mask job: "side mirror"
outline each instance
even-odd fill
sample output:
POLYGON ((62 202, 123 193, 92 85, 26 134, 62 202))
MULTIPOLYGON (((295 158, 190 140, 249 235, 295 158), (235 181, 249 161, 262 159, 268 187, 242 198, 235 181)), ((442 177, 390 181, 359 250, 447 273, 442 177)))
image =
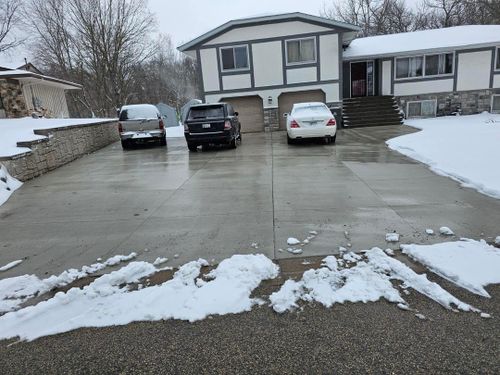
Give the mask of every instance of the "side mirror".
POLYGON ((287 118, 289 115, 289 113, 284 113, 283 116, 285 118, 287 118))
POLYGON ((239 112, 236 112, 235 110, 234 114, 235 116, 239 116, 239 112))

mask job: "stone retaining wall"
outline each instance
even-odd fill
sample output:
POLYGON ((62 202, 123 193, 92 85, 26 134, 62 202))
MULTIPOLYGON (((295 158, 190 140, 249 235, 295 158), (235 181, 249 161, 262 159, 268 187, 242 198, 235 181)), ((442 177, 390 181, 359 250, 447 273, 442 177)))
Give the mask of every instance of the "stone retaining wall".
POLYGON ((465 91, 417 95, 396 97, 399 106, 406 113, 408 101, 414 101, 434 99, 437 100, 437 115, 439 116, 450 115, 458 110, 464 115, 474 114, 492 110, 491 109, 491 98, 493 94, 500 94, 500 89, 487 89, 483 90, 465 91))
POLYGON ((16 155, 12 157, 0 158, 0 163, 4 165, 12 176, 21 181, 26 181, 46 173, 72 161, 84 155, 88 154, 119 140, 119 134, 116 121, 89 124, 72 126, 60 127, 50 129, 34 130, 35 134, 47 136, 47 138, 26 142, 18 142, 18 147, 29 147, 32 151, 22 154, 16 155))

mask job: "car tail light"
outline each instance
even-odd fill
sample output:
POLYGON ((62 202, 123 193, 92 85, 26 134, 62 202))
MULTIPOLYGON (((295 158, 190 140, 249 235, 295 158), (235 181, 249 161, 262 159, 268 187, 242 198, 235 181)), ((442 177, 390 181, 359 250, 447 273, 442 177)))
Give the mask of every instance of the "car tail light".
POLYGON ((164 130, 164 123, 162 119, 160 119, 159 122, 159 128, 160 130, 164 130))
POLYGON ((187 123, 184 123, 184 132, 189 132, 189 129, 187 123))
POLYGON ((230 130, 232 127, 231 121, 227 120, 226 120, 224 124, 224 130, 230 130))
POLYGON ((332 118, 328 121, 327 126, 335 126, 336 124, 336 120, 333 118, 332 118))
POLYGON ((298 123, 294 120, 292 120, 290 124, 290 127, 293 128, 298 128, 300 127, 298 123))
POLYGON ((118 125, 118 129, 121 134, 123 131, 123 127, 121 123, 119 121, 118 125))

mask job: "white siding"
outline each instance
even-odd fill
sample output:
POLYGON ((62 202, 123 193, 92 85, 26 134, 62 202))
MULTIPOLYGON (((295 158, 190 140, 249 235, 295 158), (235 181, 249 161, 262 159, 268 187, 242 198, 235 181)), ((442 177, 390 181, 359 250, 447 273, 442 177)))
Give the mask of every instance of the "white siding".
POLYGON ((293 21, 291 22, 286 22, 271 24, 267 24, 256 26, 237 28, 229 31, 213 39, 205 44, 206 45, 225 43, 229 43, 254 40, 259 39, 263 39, 272 37, 291 36, 299 34, 321 32, 330 30, 328 28, 298 21, 293 21))
POLYGON ((220 90, 218 69, 217 54, 215 47, 214 49, 206 49, 200 50, 200 57, 202 69, 204 91, 218 91, 220 90))
POLYGON ((445 92, 453 91, 453 78, 448 79, 438 80, 423 81, 417 82, 395 83, 394 88, 394 95, 397 96, 414 95, 445 92))
POLYGON ((22 87, 27 107, 29 112, 42 108, 47 110, 47 116, 54 118, 68 118, 69 114, 64 89, 48 85, 40 84, 25 83, 22 87))
POLYGON ((210 95, 206 95, 206 101, 209 103, 214 103, 219 101, 223 98, 256 95, 260 96, 263 100, 264 107, 277 107, 277 99, 281 93, 298 91, 313 90, 321 89, 325 93, 327 103, 340 102, 339 89, 339 83, 334 83, 332 84, 311 84, 298 87, 294 87, 275 89, 271 89, 249 90, 242 93, 225 93, 210 95), (268 103, 268 99, 270 96, 272 100, 272 103, 268 103))
POLYGON ((254 75, 255 84, 258 88, 260 86, 283 85, 283 71, 282 50, 280 41, 274 42, 260 43, 252 44, 254 75))
POLYGON ((320 68, 321 80, 335 80, 339 78, 339 61, 338 38, 338 34, 331 35, 324 35, 320 36, 320 68))
POLYGON ((383 61, 382 64, 382 85, 381 92, 382 90, 382 95, 388 95, 392 94, 391 82, 391 78, 392 61, 388 60, 390 61, 383 61))
POLYGON ((479 52, 461 53, 458 55, 457 88, 458 91, 474 90, 479 89, 485 89, 489 88, 491 67, 492 51, 481 51, 479 52))
POLYGON ((302 83, 312 82, 317 81, 317 67, 308 67, 306 68, 299 68, 291 69, 287 70, 287 84, 302 83))
POLYGON ((231 75, 223 76, 222 78, 223 88, 224 90, 228 90, 246 88, 250 88, 251 86, 251 78, 250 74, 241 74, 237 75, 231 75))
POLYGON ((494 74, 493 87, 494 88, 500 88, 500 74, 496 74, 495 76, 494 74))

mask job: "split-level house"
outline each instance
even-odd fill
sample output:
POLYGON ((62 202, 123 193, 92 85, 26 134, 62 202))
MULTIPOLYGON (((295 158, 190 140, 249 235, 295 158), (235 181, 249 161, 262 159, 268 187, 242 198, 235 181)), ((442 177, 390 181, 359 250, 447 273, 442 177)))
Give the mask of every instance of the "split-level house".
POLYGON ((320 101, 326 103, 346 126, 400 124, 401 113, 408 117, 426 117, 460 112, 464 114, 486 111, 500 111, 500 25, 465 26, 362 38, 356 38, 360 28, 350 24, 301 13, 278 15, 232 20, 179 47, 180 51, 197 60, 199 64, 204 100, 209 103, 223 101, 231 103, 240 114, 243 131, 261 131, 267 128, 285 128, 284 114, 288 113, 295 102, 320 101))

